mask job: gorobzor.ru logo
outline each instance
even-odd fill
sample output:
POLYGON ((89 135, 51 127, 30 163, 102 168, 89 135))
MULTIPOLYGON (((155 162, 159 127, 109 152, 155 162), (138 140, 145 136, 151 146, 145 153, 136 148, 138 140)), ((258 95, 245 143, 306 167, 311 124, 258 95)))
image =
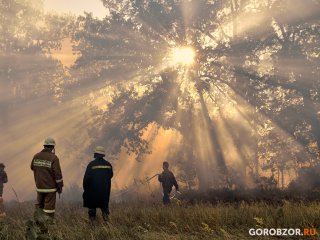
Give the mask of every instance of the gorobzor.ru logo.
POLYGON ((253 228, 249 229, 249 235, 252 236, 316 236, 317 234, 317 229, 315 228, 306 228, 302 230, 303 229, 287 228, 258 228, 256 229, 253 228))

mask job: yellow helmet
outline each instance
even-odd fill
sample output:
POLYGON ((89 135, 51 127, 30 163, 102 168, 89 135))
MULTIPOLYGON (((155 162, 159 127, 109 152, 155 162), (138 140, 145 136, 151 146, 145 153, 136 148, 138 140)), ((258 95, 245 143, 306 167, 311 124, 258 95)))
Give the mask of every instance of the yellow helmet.
POLYGON ((43 145, 46 146, 55 146, 56 144, 55 140, 53 138, 49 137, 47 138, 46 138, 43 145))
POLYGON ((97 146, 94 151, 94 153, 102 154, 105 155, 105 148, 101 146, 97 146))

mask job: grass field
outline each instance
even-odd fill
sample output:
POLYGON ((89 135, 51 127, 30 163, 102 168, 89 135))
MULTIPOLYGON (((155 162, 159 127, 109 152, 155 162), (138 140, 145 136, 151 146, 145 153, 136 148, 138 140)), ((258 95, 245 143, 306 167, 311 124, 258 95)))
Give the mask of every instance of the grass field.
MULTIPOLYGON (((285 202, 280 206, 274 206, 263 203, 245 204, 247 203, 231 204, 220 204, 216 205, 204 204, 189 204, 173 203, 171 206, 134 204, 117 204, 111 206, 111 212, 109 224, 104 224, 99 217, 100 223, 93 227, 87 222, 86 210, 81 207, 81 204, 62 203, 57 207, 56 224, 50 227, 50 232, 53 239, 66 239, 70 240, 95 239, 167 239, 165 240, 175 239, 276 239, 280 238, 262 237, 250 237, 248 231, 251 228, 318 228, 320 225, 320 203, 293 203, 285 202)), ((25 223, 28 219, 32 219, 33 211, 33 203, 24 203, 22 204, 11 204, 7 205, 7 218, 0 223, 0 239, 24 239, 25 233, 25 223)), ((313 238, 298 238, 301 239, 315 239, 313 238)), ((288 237, 285 239, 293 239, 293 237, 288 237)))

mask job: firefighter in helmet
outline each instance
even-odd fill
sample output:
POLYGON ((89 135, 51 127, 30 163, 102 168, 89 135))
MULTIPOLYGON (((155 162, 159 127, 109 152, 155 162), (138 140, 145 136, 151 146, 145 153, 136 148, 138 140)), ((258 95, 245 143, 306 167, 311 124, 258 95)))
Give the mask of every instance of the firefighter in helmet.
POLYGON ((5 215, 4 211, 3 200, 2 195, 3 197, 3 191, 4 183, 7 183, 8 182, 8 178, 6 172, 4 171, 5 167, 6 166, 2 163, 0 163, 0 217, 4 217, 5 215))
POLYGON ((36 211, 41 210, 44 214, 52 219, 54 218, 56 199, 56 193, 62 194, 63 181, 61 169, 58 157, 55 154, 55 146, 56 144, 53 138, 48 137, 43 143, 44 149, 33 157, 31 164, 31 169, 34 173, 34 177, 37 191, 37 198, 36 211))
POLYGON ((167 162, 163 162, 163 171, 158 177, 159 182, 162 184, 163 190, 163 204, 169 204, 170 202, 170 194, 172 190, 172 187, 175 186, 176 191, 179 191, 179 187, 177 183, 176 179, 174 175, 169 169, 169 163, 167 162))
POLYGON ((109 213, 109 202, 111 186, 111 179, 113 176, 113 171, 112 166, 109 162, 104 159, 105 155, 105 150, 102 146, 95 147, 94 156, 94 160, 89 163, 86 169, 83 181, 83 187, 84 191, 83 196, 83 206, 89 209, 88 212, 90 221, 94 222, 96 218, 96 209, 100 208, 102 212, 103 220, 107 221, 109 213))

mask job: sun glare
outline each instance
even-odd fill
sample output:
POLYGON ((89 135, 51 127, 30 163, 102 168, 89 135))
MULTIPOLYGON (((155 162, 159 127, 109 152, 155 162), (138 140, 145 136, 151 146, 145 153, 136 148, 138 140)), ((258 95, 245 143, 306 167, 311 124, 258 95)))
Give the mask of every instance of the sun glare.
POLYGON ((195 53, 193 49, 190 47, 180 47, 172 49, 170 58, 171 58, 172 63, 175 65, 192 65, 194 62, 195 53))

